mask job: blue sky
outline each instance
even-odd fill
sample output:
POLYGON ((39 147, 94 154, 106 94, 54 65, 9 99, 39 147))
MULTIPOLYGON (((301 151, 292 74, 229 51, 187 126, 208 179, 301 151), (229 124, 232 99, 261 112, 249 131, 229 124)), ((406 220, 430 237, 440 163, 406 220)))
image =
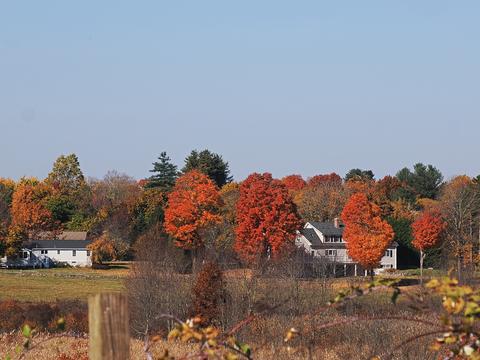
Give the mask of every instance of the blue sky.
POLYGON ((419 161, 434 164, 448 177, 458 174, 478 175, 480 171, 478 140, 480 129, 480 48, 479 1, 189 1, 19 1, 0 1, 0 176, 18 178, 23 175, 46 176, 57 155, 74 152, 79 156, 83 170, 89 176, 100 177, 112 168, 139 178, 147 176, 152 162, 164 149, 178 165, 191 150, 207 148, 221 154, 229 163, 234 176, 240 180, 255 171, 268 171, 279 177, 293 173, 309 176, 335 171, 343 175, 350 167, 370 168, 379 177, 419 161))

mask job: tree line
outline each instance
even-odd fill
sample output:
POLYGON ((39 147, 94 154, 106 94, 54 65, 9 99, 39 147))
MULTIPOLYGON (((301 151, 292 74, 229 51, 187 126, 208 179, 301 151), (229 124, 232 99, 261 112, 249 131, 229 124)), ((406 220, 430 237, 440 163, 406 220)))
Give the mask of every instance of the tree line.
POLYGON ((0 179, 0 254, 14 257, 29 238, 61 230, 88 231, 95 240, 92 246, 97 261, 131 257, 133 245, 146 237, 155 237, 185 251, 194 260, 203 253, 223 254, 248 265, 286 256, 293 251, 296 233, 306 221, 330 221, 340 216, 344 222, 349 255, 368 269, 377 266, 382 254, 393 239, 400 244, 400 258, 411 259, 412 263, 435 260, 454 265, 458 272, 476 265, 479 259, 480 227, 480 177, 458 176, 446 181, 435 166, 418 163, 411 168, 403 168, 394 175, 376 179, 372 170, 352 169, 343 178, 335 173, 316 175, 306 179, 296 173, 277 180, 268 173, 254 173, 241 181, 234 181, 227 162, 220 155, 207 150, 192 150, 180 170, 163 151, 153 165, 150 177, 138 181, 127 175, 112 171, 101 179, 85 178, 76 154, 58 157, 46 179, 23 178, 16 182, 5 178, 0 179))

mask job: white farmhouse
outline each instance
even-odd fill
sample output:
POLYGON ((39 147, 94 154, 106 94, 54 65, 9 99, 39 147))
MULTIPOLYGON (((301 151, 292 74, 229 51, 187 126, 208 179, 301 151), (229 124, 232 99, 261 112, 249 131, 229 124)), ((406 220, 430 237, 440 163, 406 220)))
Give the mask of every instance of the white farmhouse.
POLYGON ((19 257, 15 259, 10 259, 4 258, 0 259, 0 263, 7 267, 49 267, 54 266, 59 263, 67 264, 73 266, 81 266, 83 267, 92 265, 92 256, 91 251, 86 247, 92 242, 87 239, 87 232, 64 232, 54 238, 49 238, 39 237, 39 239, 31 239, 24 247, 21 252, 19 257))
MULTIPOLYGON (((344 226, 339 219, 335 219, 333 223, 327 222, 307 222, 302 230, 299 231, 295 240, 297 247, 302 248, 309 254, 315 257, 324 259, 332 264, 333 273, 352 274, 356 276, 364 271, 359 264, 355 263, 348 255, 343 237, 344 226)), ((397 269, 397 249, 398 243, 392 242, 386 251, 380 262, 380 268, 375 270, 376 273, 380 272, 384 269, 397 269)))

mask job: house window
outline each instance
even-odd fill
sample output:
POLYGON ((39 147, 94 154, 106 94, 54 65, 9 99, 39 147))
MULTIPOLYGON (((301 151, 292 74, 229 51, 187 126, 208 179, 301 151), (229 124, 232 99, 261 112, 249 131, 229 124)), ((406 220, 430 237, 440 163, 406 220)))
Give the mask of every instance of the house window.
POLYGON ((57 254, 60 254, 60 250, 57 250, 57 254))
POLYGON ((330 237, 326 236, 325 237, 325 242, 331 242, 330 237))
POLYGON ((88 251, 86 253, 88 258, 90 255, 90 250, 86 250, 88 251))
POLYGON ((76 250, 72 250, 72 256, 76 256, 76 250))
POLYGON ((327 250, 325 250, 326 257, 327 256, 336 256, 337 254, 337 250, 329 249, 327 250))
POLYGON ((393 250, 391 249, 387 249, 385 255, 387 257, 393 257, 393 250))
POLYGON ((28 258, 28 252, 23 252, 23 257, 24 259, 28 258))
POLYGON ((41 254, 48 254, 48 250, 41 250, 41 254))

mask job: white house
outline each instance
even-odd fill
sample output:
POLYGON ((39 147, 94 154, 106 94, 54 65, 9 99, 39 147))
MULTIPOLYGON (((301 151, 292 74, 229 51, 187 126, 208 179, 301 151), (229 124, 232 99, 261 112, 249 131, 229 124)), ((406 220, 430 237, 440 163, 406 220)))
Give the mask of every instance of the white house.
POLYGON ((92 266, 92 253, 86 248, 92 242, 87 239, 87 232, 64 232, 54 238, 48 238, 41 237, 38 239, 31 239, 23 248, 18 259, 8 259, 5 257, 0 260, 4 267, 51 267, 58 263, 62 263, 74 266, 92 266))
MULTIPOLYGON (((343 235, 344 225, 336 218, 333 223, 327 222, 307 222, 302 230, 299 231, 295 240, 297 247, 302 248, 312 256, 328 260, 332 265, 334 274, 336 271, 351 274, 356 276, 364 270, 348 256, 343 235)), ((380 272, 384 269, 397 269, 397 249, 398 243, 392 242, 386 251, 380 262, 380 268, 375 270, 376 273, 380 272)))

